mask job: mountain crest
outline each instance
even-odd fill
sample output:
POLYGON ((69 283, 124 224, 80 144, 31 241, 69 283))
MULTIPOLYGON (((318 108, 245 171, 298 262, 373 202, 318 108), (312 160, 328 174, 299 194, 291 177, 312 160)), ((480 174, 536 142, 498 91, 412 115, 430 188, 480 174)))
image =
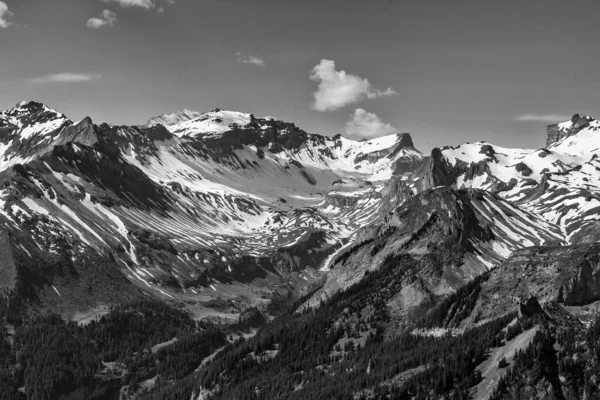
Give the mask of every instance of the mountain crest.
POLYGON ((8 167, 32 158, 44 151, 56 139, 63 128, 71 126, 72 122, 65 115, 54 110, 39 102, 33 101, 21 101, 14 108, 0 112, 0 143, 4 144, 0 155, 3 167, 8 167))
POLYGON ((547 125, 547 139, 546 146, 549 146, 563 139, 574 135, 590 125, 595 119, 589 116, 580 116, 580 114, 574 114, 570 120, 562 123, 547 125))
POLYGON ((414 148, 414 143, 410 134, 406 132, 404 133, 400 133, 396 134, 399 139, 398 145, 403 148, 414 148))
POLYGON ((183 109, 176 112, 172 113, 163 114, 150 118, 145 126, 151 127, 160 124, 164 126, 170 126, 197 118, 203 115, 203 113, 186 109, 183 109))

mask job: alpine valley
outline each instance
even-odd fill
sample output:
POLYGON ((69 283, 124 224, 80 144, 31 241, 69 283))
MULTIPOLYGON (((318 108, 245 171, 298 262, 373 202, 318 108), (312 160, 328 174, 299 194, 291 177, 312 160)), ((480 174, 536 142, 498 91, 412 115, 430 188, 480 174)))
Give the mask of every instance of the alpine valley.
POLYGON ((408 132, 360 141, 307 133, 292 123, 233 111, 181 111, 154 117, 144 126, 116 126, 85 119, 77 122, 43 104, 31 100, 0 113, 0 323, 0 399, 600 399, 600 121, 584 115, 547 128, 546 141, 540 128, 540 149, 512 149, 481 142, 435 148, 428 156, 416 149, 408 132))

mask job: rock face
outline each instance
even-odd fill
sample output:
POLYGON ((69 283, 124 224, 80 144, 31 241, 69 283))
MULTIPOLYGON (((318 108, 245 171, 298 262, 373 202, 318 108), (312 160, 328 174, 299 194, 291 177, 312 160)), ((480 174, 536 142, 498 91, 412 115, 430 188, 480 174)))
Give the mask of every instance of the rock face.
POLYGON ((567 135, 563 134, 565 133, 562 133, 558 125, 559 124, 552 124, 547 126, 547 137, 546 146, 550 146, 552 144, 557 142, 567 135))
POLYGON ((519 316, 525 318, 535 316, 533 315, 543 314, 543 310, 536 297, 534 296, 530 296, 525 299, 522 299, 519 304, 518 310, 519 312, 519 316))
POLYGON ((507 259, 492 270, 488 279, 484 282, 476 304, 470 317, 465 320, 464 326, 494 318, 518 307, 522 315, 531 315, 541 312, 540 306, 554 302, 568 306, 584 306, 600 300, 600 245, 594 243, 568 246, 554 247, 535 246, 514 251, 507 259))
POLYGON ((419 266, 405 283, 394 307, 406 311, 435 296, 450 293, 474 277, 485 272, 491 267, 499 263, 514 250, 519 249, 523 242, 539 244, 559 240, 560 232, 534 216, 518 212, 510 204, 491 194, 480 190, 456 190, 446 187, 440 187, 417 194, 392 211, 381 223, 375 224, 360 231, 354 244, 345 248, 334 257, 329 265, 330 270, 325 285, 312 299, 310 303, 314 304, 360 280, 367 273, 376 270, 402 255, 417 257, 419 266), (517 226, 528 226, 529 235, 514 241, 511 231, 517 226))
POLYGON ((547 141, 546 146, 549 146, 565 138, 576 134, 583 129, 589 126, 591 121, 594 120, 591 117, 587 116, 582 117, 578 114, 574 114, 570 122, 565 123, 548 125, 547 128, 547 141))

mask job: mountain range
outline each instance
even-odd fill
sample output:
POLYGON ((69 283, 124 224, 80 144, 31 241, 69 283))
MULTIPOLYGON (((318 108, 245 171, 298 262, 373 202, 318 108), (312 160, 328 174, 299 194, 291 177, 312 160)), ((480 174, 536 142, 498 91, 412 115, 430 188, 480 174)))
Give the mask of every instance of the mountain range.
MULTIPOLYGON (((424 157, 413 145, 409 135, 395 135, 366 142, 308 134, 292 124, 242 113, 217 110, 203 114, 186 111, 151 119, 147 126, 127 126, 95 125, 88 117, 76 123, 41 103, 24 102, 0 114, 0 130, 2 137, 2 214, 10 257, 20 260, 35 258, 67 264, 76 274, 53 276, 52 271, 28 271, 38 277, 35 289, 22 288, 29 293, 43 292, 51 296, 39 295, 42 307, 71 316, 82 307, 77 291, 73 291, 73 280, 88 280, 87 274, 79 274, 80 264, 95 262, 111 265, 107 269, 126 278, 119 281, 130 289, 104 287, 85 294, 85 305, 92 307, 105 303, 114 291, 123 296, 142 290, 159 297, 192 304, 198 315, 212 315, 230 318, 237 305, 256 305, 278 293, 294 292, 319 279, 321 266, 342 244, 352 239, 358 228, 375 220, 391 195, 385 184, 389 177, 414 170, 424 157), (218 296, 222 301, 217 310, 205 304, 218 296)), ((5 266, 8 288, 16 288, 22 266, 16 261, 5 266)), ((30 278, 23 285, 32 285, 30 278)))
POLYGON ((318 398, 344 392, 339 398, 512 398, 595 398, 597 385, 578 381, 577 374, 592 376, 600 364, 594 357, 594 339, 576 348, 568 347, 564 334, 584 340, 600 333, 594 318, 600 294, 599 262, 600 218, 600 120, 575 114, 570 121, 549 126, 539 149, 512 149, 481 142, 435 148, 428 156, 416 149, 408 132, 360 141, 307 133, 292 123, 245 113, 216 109, 210 112, 182 111, 150 118, 146 125, 124 126, 94 123, 89 117, 77 122, 43 104, 31 100, 0 113, 0 242, 3 258, 0 268, 0 283, 12 327, 52 312, 83 326, 111 316, 121 304, 159 300, 188 313, 193 320, 225 326, 224 331, 239 333, 253 325, 253 339, 214 339, 227 348, 203 369, 198 362, 191 370, 156 384, 157 371, 127 364, 127 382, 111 383, 124 398, 163 398, 178 385, 187 398, 318 398), (333 374, 346 384, 330 392, 317 390, 333 374), (438 353, 421 350, 419 361, 408 363, 411 342, 420 349, 437 348, 438 353), (385 346, 394 346, 398 359, 384 361, 385 346), (296 350, 292 337, 304 331, 303 347, 296 350), (529 348, 539 349, 534 363, 524 356, 529 348), (500 359, 513 364, 514 371, 503 374, 500 359), (285 384, 264 382, 278 373, 285 384), (438 382, 444 374, 445 384, 427 389, 427 382, 438 382), (458 359, 460 350, 474 352, 470 359, 458 359), (453 376, 443 365, 457 363, 453 376), (557 350, 559 358, 537 356, 557 350))

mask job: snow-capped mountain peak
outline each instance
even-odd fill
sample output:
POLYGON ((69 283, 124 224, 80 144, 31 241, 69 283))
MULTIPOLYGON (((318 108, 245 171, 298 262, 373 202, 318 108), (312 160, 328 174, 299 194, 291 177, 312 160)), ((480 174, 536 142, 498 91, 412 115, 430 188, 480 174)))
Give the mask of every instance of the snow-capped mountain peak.
POLYGON ((561 123, 549 125, 547 127, 547 147, 563 139, 574 135, 589 126, 595 119, 589 116, 581 116, 578 114, 574 114, 570 120, 561 123))
POLYGON ((149 127, 160 124, 164 126, 170 126, 175 125, 179 123, 192 120, 201 116, 203 113, 197 111, 193 111, 186 109, 181 110, 173 113, 167 114, 163 114, 152 118, 147 122, 147 126, 149 127))
POLYGON ((574 114, 571 120, 567 121, 557 124, 558 128, 562 131, 567 132, 574 129, 579 129, 583 128, 589 124, 589 123, 595 119, 590 116, 581 116, 578 114, 574 114))
POLYGON ((578 118, 576 121, 568 121, 557 125, 562 137, 557 141, 548 146, 549 150, 566 154, 573 156, 578 156, 588 159, 595 155, 600 149, 600 121, 588 116, 578 118))
POLYGON ((71 121, 63 114, 41 103, 33 101, 20 101, 14 108, 0 112, 0 129, 4 133, 10 132, 17 135, 22 139, 28 139, 34 136, 41 135, 45 135, 71 123, 71 121))
POLYGON ((39 152, 48 147, 57 138, 60 130, 73 124, 65 115, 54 110, 41 103, 33 101, 21 101, 14 108, 0 112, 0 171, 19 163, 23 163, 34 158, 39 152))
POLYGON ((182 120, 166 127, 175 135, 181 137, 186 136, 191 137, 220 135, 226 132, 239 128, 243 128, 255 120, 252 114, 234 111, 215 109, 215 110, 201 114, 192 119, 182 120))
MULTIPOLYGON (((252 114, 235 111, 217 109, 207 112, 201 112, 184 109, 171 114, 164 114, 150 119, 146 126, 151 127, 160 124, 164 126, 175 135, 181 137, 185 136, 192 137, 211 135, 218 135, 236 128, 243 128, 256 120, 252 114)), ((273 117, 259 118, 264 121, 274 120, 273 117)))
MULTIPOLYGON (((65 115, 43 104, 36 101, 21 101, 13 108, 4 111, 0 111, 0 124, 5 127, 9 125, 21 128, 38 124, 43 124, 55 121, 62 123, 69 121, 65 115)), ((27 136, 32 133, 34 132, 28 132, 27 136)))

